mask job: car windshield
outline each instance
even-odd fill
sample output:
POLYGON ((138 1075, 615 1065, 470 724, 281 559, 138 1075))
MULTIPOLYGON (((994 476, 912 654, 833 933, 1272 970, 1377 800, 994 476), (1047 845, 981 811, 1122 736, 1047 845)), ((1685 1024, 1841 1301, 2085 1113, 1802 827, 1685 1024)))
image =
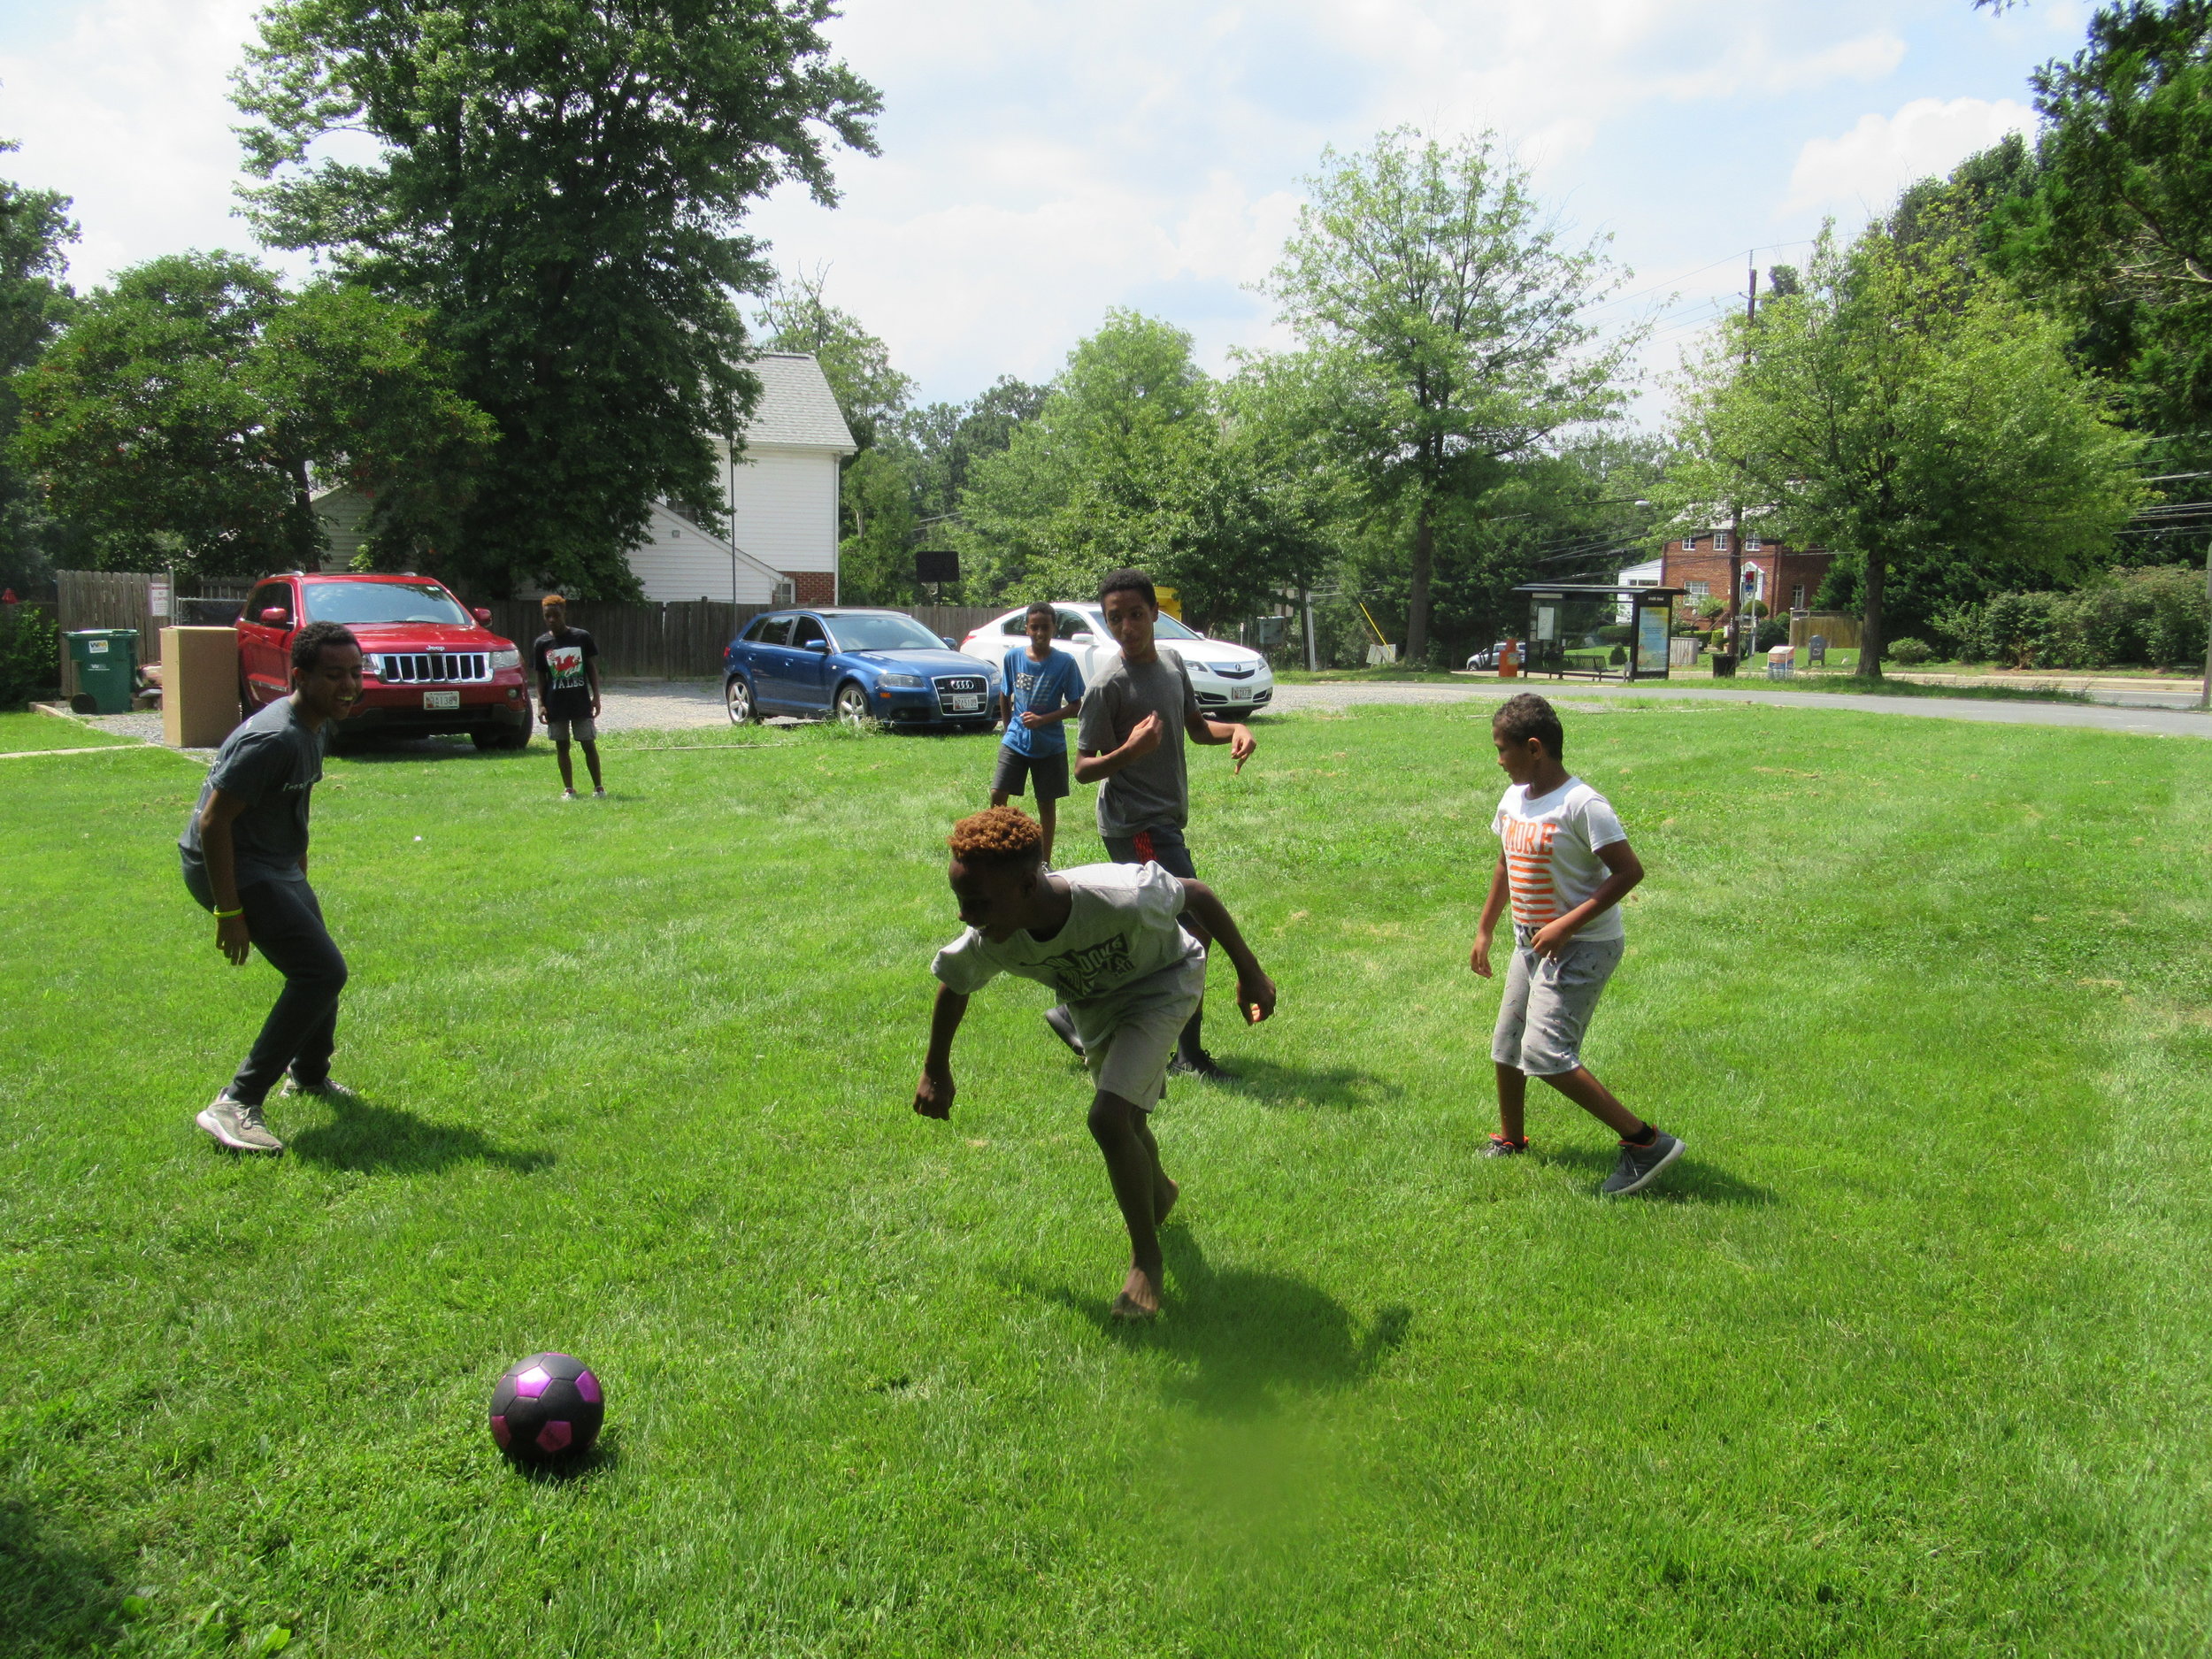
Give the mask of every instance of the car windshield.
POLYGON ((442 585, 433 581, 311 582, 304 585, 305 606, 309 619, 353 626, 434 624, 470 626, 473 619, 442 585))
POLYGON ((865 651, 921 649, 944 649, 943 641, 918 621, 904 616, 888 613, 839 615, 826 618, 839 648, 846 651, 865 651))
MULTIPOLYGON (((1171 615, 1162 611, 1156 618, 1154 626, 1155 640, 1184 641, 1197 641, 1203 637, 1191 630, 1171 615)), ((1107 634, 1102 611, 1093 612, 1096 618, 1098 630, 1107 634)))

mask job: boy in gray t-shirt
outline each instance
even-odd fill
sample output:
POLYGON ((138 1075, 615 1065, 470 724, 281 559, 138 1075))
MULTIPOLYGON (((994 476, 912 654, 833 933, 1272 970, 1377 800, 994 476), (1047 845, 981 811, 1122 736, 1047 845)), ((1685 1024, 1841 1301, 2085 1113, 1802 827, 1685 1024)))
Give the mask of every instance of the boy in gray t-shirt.
POLYGON ((949 1052, 971 995, 1002 972, 1036 980, 1063 995, 1080 1033, 1095 1090, 1087 1124, 1103 1156, 1131 1240, 1131 1269, 1111 1310, 1115 1318, 1146 1319, 1157 1312, 1164 1268, 1156 1230, 1176 1201, 1179 1189, 1163 1171, 1148 1115, 1162 1094, 1169 1054, 1203 987, 1206 949, 1188 925, 1194 915, 1236 966, 1239 1006, 1250 1023, 1270 1017, 1277 994, 1221 902, 1202 883, 1179 879, 1154 864, 1089 865, 1056 873, 1044 867, 1041 826, 1011 806, 999 805, 959 821, 948 842, 953 856, 948 874, 966 929, 932 962, 940 986, 914 1110, 926 1117, 947 1118, 955 1095, 949 1052))
MULTIPOLYGON (((1089 682, 1079 717, 1077 782, 1100 784, 1096 821, 1110 855, 1117 863, 1156 863, 1171 874, 1188 879, 1196 874, 1184 837, 1189 810, 1184 741, 1210 746, 1227 744, 1239 771, 1255 749, 1253 735, 1244 725, 1207 719, 1179 657, 1156 647, 1154 632, 1159 613, 1155 587, 1144 572, 1122 569, 1100 582, 1099 599, 1109 631, 1122 649, 1120 659, 1089 682)), ((1202 1001, 1179 1036, 1174 1071, 1212 1079, 1228 1076, 1202 1047, 1202 1001)), ((1065 1006, 1048 1010, 1047 1022, 1078 1053, 1081 1043, 1065 1006)), ((1205 942, 1203 924, 1187 915, 1182 924, 1205 942)))

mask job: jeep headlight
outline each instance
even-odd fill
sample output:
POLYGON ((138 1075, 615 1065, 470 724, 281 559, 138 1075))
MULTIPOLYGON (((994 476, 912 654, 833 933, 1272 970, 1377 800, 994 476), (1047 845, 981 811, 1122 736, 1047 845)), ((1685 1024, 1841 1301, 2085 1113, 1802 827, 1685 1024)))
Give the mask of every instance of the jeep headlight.
POLYGON ((519 669, 521 663, 521 655, 518 649, 494 650, 490 655, 490 667, 495 672, 510 669, 519 669))
POLYGON ((880 676, 879 684, 883 687, 896 689, 922 689, 926 683, 923 678, 918 674, 900 672, 888 672, 880 676))

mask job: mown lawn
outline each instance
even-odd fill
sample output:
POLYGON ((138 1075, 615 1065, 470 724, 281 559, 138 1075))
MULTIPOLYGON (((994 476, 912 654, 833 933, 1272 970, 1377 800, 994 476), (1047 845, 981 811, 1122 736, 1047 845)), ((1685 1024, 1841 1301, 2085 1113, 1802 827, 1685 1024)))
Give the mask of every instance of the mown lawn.
POLYGON ((1169 1230, 1170 1308, 1153 1330, 1109 1328, 1123 1250, 1071 1064, 1019 985, 980 995, 956 1058, 963 1095, 949 1125, 911 1116, 933 947, 953 931, 938 850, 948 819, 981 799, 988 742, 781 733, 706 749, 610 743, 611 803, 557 804, 548 754, 337 760, 318 800, 317 882, 353 964, 340 1054, 359 1107, 275 1103, 282 1162, 223 1157, 191 1126, 273 995, 269 970, 224 967, 169 849, 201 773, 165 753, 11 761, 0 879, 0 1652, 274 1652, 368 1655, 2185 1655, 2212 1629, 2212 1280, 2207 1277, 2212 745, 1829 712, 1675 705, 1571 717, 1569 762, 1612 794, 1651 872, 1588 1057, 1623 1095, 1690 1143, 1673 1181, 1648 1201, 1594 1202, 1611 1144, 1554 1100, 1532 1101, 1536 1158, 1483 1161, 1494 990, 1463 965, 1491 854, 1486 707, 1276 719, 1241 778, 1202 755, 1194 845, 1283 988, 1279 1019, 1255 1033, 1212 1027, 1241 1087, 1176 1087, 1158 1128, 1187 1198, 1169 1230), (597 1463, 565 1482, 523 1478, 496 1458, 482 1416, 498 1371, 542 1346, 584 1354, 609 1383, 611 1425, 597 1463))
POLYGON ((125 743, 132 741, 72 720, 35 711, 0 714, 0 753, 24 753, 59 749, 102 747, 125 743))

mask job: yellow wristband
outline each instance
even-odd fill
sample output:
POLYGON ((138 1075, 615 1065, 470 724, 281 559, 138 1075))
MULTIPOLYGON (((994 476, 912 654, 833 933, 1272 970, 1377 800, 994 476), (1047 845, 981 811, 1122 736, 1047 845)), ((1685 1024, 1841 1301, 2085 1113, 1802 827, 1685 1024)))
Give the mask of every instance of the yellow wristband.
POLYGON ((213 913, 217 919, 227 919, 242 916, 242 908, 227 910, 217 910, 213 913))

